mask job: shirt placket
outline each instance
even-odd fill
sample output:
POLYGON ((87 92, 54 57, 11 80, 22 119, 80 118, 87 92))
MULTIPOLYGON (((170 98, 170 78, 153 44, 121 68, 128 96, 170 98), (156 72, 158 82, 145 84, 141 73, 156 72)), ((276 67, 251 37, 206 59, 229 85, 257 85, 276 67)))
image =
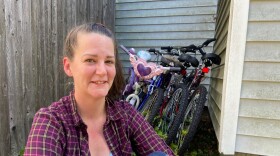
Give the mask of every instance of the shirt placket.
POLYGON ((104 128, 104 135, 107 143, 109 147, 112 154, 115 155, 122 155, 122 151, 119 148, 119 144, 118 139, 119 139, 117 134, 116 127, 115 129, 113 122, 115 121, 110 121, 109 124, 105 125, 104 128))
POLYGON ((80 130, 80 136, 79 140, 80 139, 81 155, 84 156, 90 156, 90 152, 88 142, 88 135, 86 130, 87 128, 85 124, 80 130))

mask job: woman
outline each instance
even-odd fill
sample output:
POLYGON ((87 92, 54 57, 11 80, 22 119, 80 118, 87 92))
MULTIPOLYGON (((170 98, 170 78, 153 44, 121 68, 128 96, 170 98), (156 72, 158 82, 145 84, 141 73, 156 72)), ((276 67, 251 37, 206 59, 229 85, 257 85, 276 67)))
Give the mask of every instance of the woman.
POLYGON ((84 24, 73 28, 66 37, 65 46, 65 56, 63 60, 64 71, 68 76, 73 78, 74 84, 74 89, 70 94, 53 103, 47 108, 40 109, 35 115, 25 150, 25 155, 71 155, 76 156, 80 155, 105 156, 113 155, 119 156, 132 155, 134 151, 138 155, 148 155, 156 151, 161 151, 170 155, 174 155, 170 149, 158 135, 154 131, 153 129, 133 107, 126 103, 117 100, 123 87, 123 80, 122 71, 116 48, 115 39, 111 31, 101 24, 84 24))

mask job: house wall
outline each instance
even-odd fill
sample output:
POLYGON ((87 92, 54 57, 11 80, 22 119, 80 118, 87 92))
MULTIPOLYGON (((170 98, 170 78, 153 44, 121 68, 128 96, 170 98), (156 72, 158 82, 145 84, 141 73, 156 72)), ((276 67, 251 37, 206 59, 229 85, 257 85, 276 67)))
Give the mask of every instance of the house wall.
POLYGON ((216 32, 215 36, 218 40, 214 45, 214 51, 222 57, 222 65, 218 66, 212 70, 209 103, 209 109, 211 117, 219 143, 219 150, 224 154, 232 154, 241 155, 247 153, 251 155, 279 155, 280 135, 280 108, 279 110, 280 102, 280 76, 279 72, 280 62, 280 39, 279 34, 280 19, 279 15, 280 11, 280 0, 247 0, 242 3, 234 0, 230 1, 219 0, 218 5, 216 28, 216 32), (236 75, 237 71, 237 66, 241 66, 241 73, 236 75), (243 35, 246 35, 244 44, 243 42, 243 35), (240 86, 240 90, 237 95, 236 92, 240 86), (237 114, 237 123, 234 115, 237 114), (241 83, 238 82, 241 75, 241 83), (231 126, 236 122, 237 125, 231 126), (246 7, 240 7, 246 4, 246 7))
POLYGON ((215 36, 217 40, 214 45, 214 52, 220 56, 222 61, 220 65, 219 66, 215 66, 212 68, 211 75, 211 81, 209 91, 208 102, 208 106, 211 118, 216 135, 218 140, 219 140, 220 136, 220 130, 221 116, 222 104, 221 106, 222 101, 223 85, 224 81, 223 80, 225 64, 225 58, 227 46, 228 31, 229 23, 230 5, 230 1, 219 0, 217 8, 217 17, 215 31, 216 31, 215 36))
MULTIPOLYGON (((130 48, 133 47, 137 51, 141 49, 144 50, 150 48, 159 48, 162 46, 186 46, 190 44, 202 44, 206 39, 214 37, 215 17, 217 6, 217 0, 116 0, 116 36, 118 43, 130 48)), ((124 53, 120 50, 121 54, 120 55, 124 69, 124 73, 127 74, 128 68, 131 66, 128 60, 128 55, 124 53)), ((213 44, 206 48, 206 52, 212 52, 213 44)), ((202 83, 209 87, 209 78, 208 78, 202 83)), ((196 55, 197 58, 200 58, 200 55, 196 55)))
POLYGON ((279 155, 280 151, 280 73, 280 15, 280 0, 251 0, 250 3, 248 25, 247 29, 246 48, 244 62, 240 103, 238 121, 236 143, 236 151, 238 152, 262 155, 279 155))

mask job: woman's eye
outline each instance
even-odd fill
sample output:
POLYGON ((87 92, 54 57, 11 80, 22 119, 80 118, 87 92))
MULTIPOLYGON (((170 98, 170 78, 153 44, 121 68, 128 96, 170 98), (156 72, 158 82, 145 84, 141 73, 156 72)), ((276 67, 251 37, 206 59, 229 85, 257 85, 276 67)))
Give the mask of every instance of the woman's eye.
POLYGON ((93 63, 96 62, 92 59, 86 59, 85 62, 93 63))
POLYGON ((105 62, 109 64, 114 64, 116 62, 109 60, 105 62))

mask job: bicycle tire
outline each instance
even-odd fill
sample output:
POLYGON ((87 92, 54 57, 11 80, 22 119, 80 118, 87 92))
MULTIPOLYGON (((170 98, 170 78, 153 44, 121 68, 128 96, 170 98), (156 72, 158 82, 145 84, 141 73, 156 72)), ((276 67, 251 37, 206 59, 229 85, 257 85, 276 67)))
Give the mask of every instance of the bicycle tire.
POLYGON ((197 130, 197 128, 200 122, 204 106, 207 99, 206 97, 207 95, 207 90, 204 86, 200 85, 199 85, 195 91, 193 93, 190 100, 188 107, 184 116, 183 121, 178 132, 177 136, 181 137, 179 133, 183 134, 182 130, 184 130, 187 132, 185 136, 181 136, 183 141, 181 145, 178 142, 178 154, 179 156, 183 156, 186 151, 188 150, 190 143, 192 140, 197 130), (186 130, 183 128, 187 128, 183 125, 186 123, 190 123, 186 130), (187 121, 190 117, 191 121, 187 121))
POLYGON ((151 94, 147 100, 146 104, 144 106, 141 110, 142 111, 140 111, 147 121, 151 124, 153 120, 153 119, 159 110, 160 107, 163 101, 164 89, 160 88, 156 88, 158 89, 155 89, 153 93, 151 94))
POLYGON ((176 95, 173 95, 179 92, 177 92, 178 90, 179 88, 181 91, 181 93, 180 100, 176 103, 175 104, 178 109, 177 113, 176 111, 176 117, 175 115, 174 121, 170 121, 171 123, 170 129, 169 129, 166 140, 164 141, 168 144, 166 145, 170 145, 176 136, 181 122, 182 122, 184 115, 185 112, 187 107, 189 94, 188 95, 187 86, 184 84, 180 84, 174 91, 171 98, 167 104, 166 108, 170 105, 174 97, 175 99, 176 95))

